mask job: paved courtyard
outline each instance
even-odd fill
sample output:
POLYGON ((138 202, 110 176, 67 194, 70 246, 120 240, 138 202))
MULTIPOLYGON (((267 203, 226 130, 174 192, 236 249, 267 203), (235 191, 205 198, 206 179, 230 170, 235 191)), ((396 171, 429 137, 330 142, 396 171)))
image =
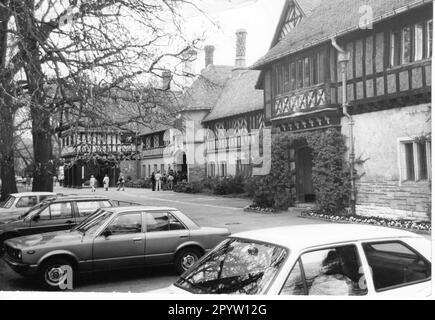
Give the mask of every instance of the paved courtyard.
MULTIPOLYGON (((148 189, 127 189, 123 191, 97 189, 96 195, 105 195, 114 200, 126 201, 153 206, 165 206, 174 207, 182 211, 202 226, 225 227, 229 228, 232 233, 249 230, 288 225, 313 224, 322 222, 300 218, 298 211, 276 214, 264 214, 244 212, 243 208, 251 203, 249 199, 229 198, 199 194, 195 195, 174 193, 170 191, 153 192, 148 189)), ((168 286, 177 278, 171 267, 160 267, 136 271, 104 273, 89 276, 83 279, 75 290, 79 292, 143 292, 168 286)), ((38 286, 16 274, 0 259, 0 290, 39 290, 38 286)), ((90 189, 76 189, 56 188, 55 191, 67 194, 91 194, 90 189)))

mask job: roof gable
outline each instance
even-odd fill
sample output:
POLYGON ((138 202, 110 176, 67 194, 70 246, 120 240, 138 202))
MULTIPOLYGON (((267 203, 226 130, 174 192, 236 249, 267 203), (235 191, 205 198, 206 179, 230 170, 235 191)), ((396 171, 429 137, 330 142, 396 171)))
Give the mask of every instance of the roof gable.
POLYGON ((282 12, 279 22, 274 35, 271 47, 275 46, 279 42, 299 24, 303 19, 305 17, 311 14, 311 13, 316 6, 321 0, 286 0, 282 12))

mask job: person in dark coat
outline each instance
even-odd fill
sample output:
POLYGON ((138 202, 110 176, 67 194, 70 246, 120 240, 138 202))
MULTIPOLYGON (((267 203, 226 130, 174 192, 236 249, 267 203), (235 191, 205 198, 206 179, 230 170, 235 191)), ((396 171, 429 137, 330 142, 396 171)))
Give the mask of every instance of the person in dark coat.
POLYGON ((155 172, 152 172, 151 176, 150 180, 151 178, 152 187, 152 191, 155 191, 156 187, 156 183, 155 172))

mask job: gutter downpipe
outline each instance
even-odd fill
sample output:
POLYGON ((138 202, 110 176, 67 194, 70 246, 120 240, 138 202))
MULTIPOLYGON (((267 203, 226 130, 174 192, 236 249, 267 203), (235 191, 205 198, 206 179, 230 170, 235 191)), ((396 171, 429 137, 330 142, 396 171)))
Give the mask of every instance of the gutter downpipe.
POLYGON ((341 65, 342 79, 342 107, 344 116, 349 120, 349 128, 350 150, 349 156, 350 166, 351 191, 350 204, 351 214, 356 216, 356 189, 354 172, 355 164, 355 156, 354 135, 353 133, 354 121, 352 117, 348 112, 347 89, 347 67, 350 60, 350 53, 346 51, 338 45, 336 41, 336 37, 333 37, 331 40, 333 46, 338 52, 338 61, 341 65))

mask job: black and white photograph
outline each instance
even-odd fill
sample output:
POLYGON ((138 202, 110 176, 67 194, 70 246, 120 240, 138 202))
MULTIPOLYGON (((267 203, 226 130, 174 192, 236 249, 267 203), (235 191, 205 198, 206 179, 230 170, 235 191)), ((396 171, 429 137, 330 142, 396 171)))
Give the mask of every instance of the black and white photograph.
POLYGON ((172 318, 195 318, 249 316, 271 319, 270 300, 369 300, 432 299, 432 154, 431 150, 432 108, 433 0, 0 0, 0 300, 41 299, 130 299, 172 301, 161 313, 172 318), (220 303, 224 300, 249 299, 242 304, 220 303), (197 303, 208 300, 206 308, 197 303))

